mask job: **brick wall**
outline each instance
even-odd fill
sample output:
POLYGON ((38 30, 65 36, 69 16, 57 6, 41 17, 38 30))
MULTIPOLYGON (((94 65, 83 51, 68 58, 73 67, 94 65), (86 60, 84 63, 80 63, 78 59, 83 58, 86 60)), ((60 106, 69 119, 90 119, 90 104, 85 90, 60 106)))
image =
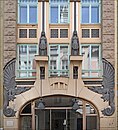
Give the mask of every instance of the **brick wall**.
POLYGON ((16 57, 16 38, 17 32, 16 28, 17 14, 16 12, 17 8, 17 0, 5 0, 4 3, 4 65, 10 60, 15 57, 16 57))

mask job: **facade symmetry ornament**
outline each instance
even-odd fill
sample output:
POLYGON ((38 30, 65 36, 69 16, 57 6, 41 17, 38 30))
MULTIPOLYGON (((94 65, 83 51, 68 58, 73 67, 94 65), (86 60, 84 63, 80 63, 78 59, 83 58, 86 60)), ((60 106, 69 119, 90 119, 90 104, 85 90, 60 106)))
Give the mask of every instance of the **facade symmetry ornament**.
POLYGON ((103 110, 102 111, 103 115, 107 116, 111 116, 114 112, 115 111, 114 96, 115 96, 114 89, 115 85, 113 84, 115 84, 114 77, 115 72, 114 68, 111 64, 111 63, 107 61, 107 60, 103 58, 103 79, 102 86, 100 87, 96 87, 88 88, 95 92, 103 95, 102 96, 101 98, 105 101, 104 102, 106 101, 109 102, 109 106, 103 110))
POLYGON ((15 110, 9 107, 9 102, 14 101, 14 100, 16 97, 14 96, 22 93, 30 89, 31 88, 25 87, 17 87, 15 79, 15 64, 16 60, 15 58, 13 59, 6 64, 6 66, 5 66, 3 71, 4 75, 4 109, 3 111, 5 116, 10 117, 16 116, 15 115, 16 111, 13 111, 15 110))
POLYGON ((46 56, 47 54, 47 40, 45 34, 45 32, 43 30, 41 33, 41 36, 39 44, 39 55, 42 56, 46 56))
POLYGON ((79 54, 79 40, 77 35, 77 31, 74 31, 73 34, 71 42, 71 55, 74 56, 78 56, 79 54))

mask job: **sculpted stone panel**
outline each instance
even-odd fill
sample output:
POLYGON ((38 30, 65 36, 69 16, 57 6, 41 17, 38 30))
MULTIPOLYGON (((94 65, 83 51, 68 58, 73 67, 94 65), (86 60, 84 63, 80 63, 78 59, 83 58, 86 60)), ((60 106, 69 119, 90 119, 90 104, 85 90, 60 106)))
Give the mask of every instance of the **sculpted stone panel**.
POLYGON ((113 35, 104 35, 106 34, 102 35, 103 39, 103 43, 105 43, 104 46, 106 46, 106 42, 109 46, 109 48, 113 48, 115 47, 111 46, 112 45, 108 43, 112 43, 113 46, 114 42, 114 38, 113 35))
POLYGON ((4 13, 4 20, 7 21, 16 21, 16 13, 4 13))
POLYGON ((10 42, 15 43, 16 41, 16 37, 14 36, 4 36, 4 41, 5 43, 8 42, 6 43, 10 42))
POLYGON ((4 23, 4 27, 7 28, 13 28, 14 27, 15 29, 16 25, 16 21, 5 21, 4 23))
POLYGON ((14 28, 5 28, 4 31, 4 35, 7 36, 16 36, 16 29, 14 28))
POLYGON ((4 7, 4 12, 15 12, 16 8, 16 0, 5 0, 4 4, 5 8, 4 7))
POLYGON ((4 51, 8 51, 13 50, 15 51, 16 49, 16 44, 14 43, 5 43, 4 46, 4 51))

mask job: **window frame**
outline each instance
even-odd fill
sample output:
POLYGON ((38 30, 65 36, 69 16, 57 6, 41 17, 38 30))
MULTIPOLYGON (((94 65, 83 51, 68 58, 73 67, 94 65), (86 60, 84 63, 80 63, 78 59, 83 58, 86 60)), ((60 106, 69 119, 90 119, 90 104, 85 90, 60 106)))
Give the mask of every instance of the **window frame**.
POLYGON ((55 72, 57 73, 57 75, 53 75, 58 77, 63 75, 60 74, 62 73, 60 72, 64 72, 68 74, 66 75, 64 75, 62 76, 68 77, 69 75, 69 69, 70 59, 69 61, 70 51, 69 44, 68 43, 66 44, 49 44, 49 52, 48 50, 49 60, 48 65, 49 77, 53 77, 51 74, 51 72, 55 72), (60 48, 63 47, 68 47, 68 52, 67 50, 68 54, 67 52, 68 58, 68 68, 66 71, 65 69, 63 70, 61 65, 60 64, 60 60, 61 62, 60 57, 60 48), (50 53, 50 47, 53 46, 58 46, 57 53, 58 57, 57 55, 57 66, 55 66, 59 68, 57 68, 53 71, 53 68, 51 71, 50 66, 51 64, 50 63, 51 59, 50 61, 51 56, 50 53))
POLYGON ((70 0, 65 1, 67 2, 61 2, 63 1, 59 2, 61 1, 56 2, 58 1, 54 2, 53 2, 50 0, 49 3, 49 22, 50 24, 69 24, 70 20, 70 0), (63 22, 61 23, 60 20, 61 20, 60 17, 60 7, 63 5, 67 5, 68 7, 68 22, 63 22), (57 7, 58 9, 58 19, 57 23, 55 23, 51 22, 51 7, 57 7))
POLYGON ((29 47, 32 46, 36 46, 36 54, 32 53, 34 54, 33 58, 37 53, 38 55, 38 46, 35 42, 35 44, 17 44, 17 65, 16 69, 17 67, 16 73, 17 71, 16 76, 18 79, 27 78, 36 78, 36 76, 29 76, 29 73, 34 73, 32 72, 36 73, 36 67, 35 69, 31 68, 33 69, 28 69, 29 65, 29 53, 30 55, 29 51, 30 53, 29 47), (20 47, 21 46, 26 46, 26 56, 24 56, 28 58, 26 58, 27 64, 25 69, 21 69, 20 67, 21 67, 19 63, 19 61, 22 61, 18 58, 20 58, 20 53, 19 55, 20 47), (27 73, 25 75, 27 76, 20 76, 20 73, 24 73, 22 72, 27 73))
POLYGON ((36 2, 20 2, 19 0, 18 5, 18 24, 37 24, 38 22, 38 1, 36 2), (31 20, 29 19, 30 13, 30 7, 36 7, 36 13, 37 11, 36 18, 36 22, 31 22, 33 23, 28 22, 31 20), (21 22, 21 18, 20 7, 26 7, 26 13, 27 15, 26 22, 21 22))
POLYGON ((82 2, 81 0, 81 15, 80 13, 81 17, 81 24, 100 24, 101 22, 101 0, 98 1, 100 2, 82 2), (99 11, 99 15, 98 18, 99 18, 98 22, 92 22, 92 11, 91 13, 92 7, 98 7, 99 11), (82 19, 83 15, 82 17, 82 7, 88 7, 89 9, 89 16, 88 19, 89 17, 88 21, 90 22, 83 22, 82 19))
POLYGON ((81 44, 80 47, 80 53, 82 56, 82 47, 84 46, 88 47, 86 46, 89 46, 89 54, 90 54, 89 58, 89 62, 88 69, 83 69, 83 65, 82 68, 82 73, 85 72, 89 73, 88 74, 88 76, 83 76, 82 74, 82 78, 101 78, 102 76, 102 65, 101 67, 102 63, 102 62, 101 58, 102 60, 101 55, 101 44, 81 44), (99 58, 98 65, 98 69, 92 69, 91 62, 91 57, 92 59, 91 53, 91 49, 92 47, 96 47, 97 45, 99 48, 99 58), (93 72, 98 73, 98 76, 92 76, 92 72, 95 73, 93 72))

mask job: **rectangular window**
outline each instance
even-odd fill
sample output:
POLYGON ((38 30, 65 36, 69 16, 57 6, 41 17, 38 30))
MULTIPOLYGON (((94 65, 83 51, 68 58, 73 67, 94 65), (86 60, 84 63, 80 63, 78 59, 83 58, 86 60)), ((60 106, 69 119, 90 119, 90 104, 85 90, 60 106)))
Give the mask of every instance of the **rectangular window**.
POLYGON ((36 24, 37 22, 37 8, 38 0, 19 0, 18 3, 18 23, 25 24, 36 24))
POLYGON ((69 21, 69 0, 62 0, 64 1, 60 0, 54 0, 56 1, 50 0, 50 22, 53 23, 68 23, 69 21))
POLYGON ((50 45, 49 52, 49 76, 68 76, 68 72, 69 68, 68 65, 69 67, 69 50, 68 45, 50 45))
POLYGON ((19 29, 19 38, 27 38, 27 29, 19 29))
POLYGON ((82 76, 85 77, 100 77, 101 75, 101 66, 100 68, 101 64, 101 58, 100 45, 95 45, 89 44, 91 45, 81 45, 81 54, 83 55, 82 70, 82 76))
POLYGON ((60 29, 60 38, 68 38, 68 29, 60 29))
POLYGON ((81 3, 81 11, 82 9, 81 13, 82 11, 81 16, 81 23, 88 24, 86 23, 90 24, 88 23, 92 24, 91 23, 93 24, 100 23, 100 4, 101 0, 82 0, 81 3))
POLYGON ((35 29, 29 29, 29 38, 37 38, 37 30, 35 29))
POLYGON ((89 7, 84 7, 83 5, 82 10, 82 23, 89 23, 89 7))
POLYGON ((58 38, 58 29, 51 29, 51 36, 49 37, 54 38, 58 38))
POLYGON ((94 38, 99 38, 99 29, 91 29, 91 37, 94 38))
POLYGON ((35 71, 36 67, 34 58, 34 54, 35 56, 37 53, 37 45, 33 44, 34 45, 24 44, 20 44, 19 46, 18 44, 17 50, 18 48, 17 59, 17 78, 34 78, 36 75, 36 69, 35 71))
POLYGON ((26 23, 27 21, 27 6, 20 6, 20 23, 26 23))
POLYGON ((82 29, 82 38, 90 38, 90 29, 82 29))

